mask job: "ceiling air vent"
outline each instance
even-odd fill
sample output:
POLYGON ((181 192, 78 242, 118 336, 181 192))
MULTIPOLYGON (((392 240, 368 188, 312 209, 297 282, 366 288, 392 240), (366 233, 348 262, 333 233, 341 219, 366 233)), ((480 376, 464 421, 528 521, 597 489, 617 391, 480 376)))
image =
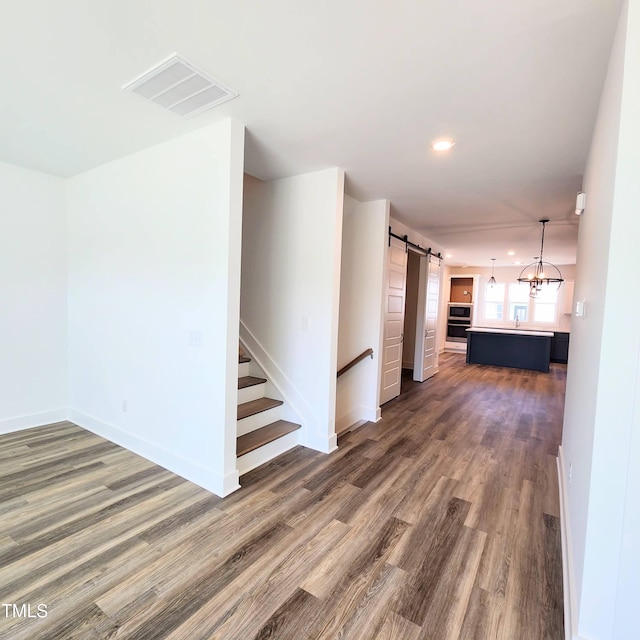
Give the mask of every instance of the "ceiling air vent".
POLYGON ((184 118, 188 118, 238 96, 238 94, 176 55, 175 55, 127 85, 122 89, 135 93, 184 118))

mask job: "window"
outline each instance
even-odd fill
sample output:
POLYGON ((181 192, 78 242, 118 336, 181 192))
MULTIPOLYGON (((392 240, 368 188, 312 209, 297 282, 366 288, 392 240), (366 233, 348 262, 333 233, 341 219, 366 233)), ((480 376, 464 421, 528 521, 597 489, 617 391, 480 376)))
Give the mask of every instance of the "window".
POLYGON ((509 297, 508 304, 509 312, 508 319, 513 321, 528 322, 529 301, 529 287, 527 284, 517 283, 513 283, 509 285, 509 297))
POLYGON ((558 291, 555 286, 551 285, 549 286, 543 286, 534 300, 534 322, 554 323, 556 319, 556 311, 558 296, 558 291))
POLYGON ((534 299, 529 296, 529 283, 511 283, 497 283, 492 287, 486 284, 483 311, 484 315, 483 320, 491 323, 505 321, 534 324, 553 324, 557 323, 558 291, 554 285, 546 286, 545 284, 534 299))
POLYGON ((485 291, 484 318, 487 320, 503 320, 504 306, 505 285, 502 283, 496 283, 494 286, 487 285, 485 291))

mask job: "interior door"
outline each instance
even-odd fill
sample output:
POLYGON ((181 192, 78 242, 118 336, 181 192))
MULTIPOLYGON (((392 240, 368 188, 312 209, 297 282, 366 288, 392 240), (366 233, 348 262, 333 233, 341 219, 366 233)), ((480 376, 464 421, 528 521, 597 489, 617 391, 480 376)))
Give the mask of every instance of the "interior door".
POLYGON ((391 244, 388 248, 388 263, 385 293, 384 333, 380 404, 384 404, 400 394, 402 366, 402 351, 405 299, 407 256, 405 244, 392 237, 391 244))
POLYGON ((422 370, 422 382, 438 372, 438 358, 436 340, 436 331, 438 316, 439 300, 440 278, 440 263, 439 259, 433 256, 428 256, 428 268, 426 288, 425 320, 424 327, 424 344, 422 370))

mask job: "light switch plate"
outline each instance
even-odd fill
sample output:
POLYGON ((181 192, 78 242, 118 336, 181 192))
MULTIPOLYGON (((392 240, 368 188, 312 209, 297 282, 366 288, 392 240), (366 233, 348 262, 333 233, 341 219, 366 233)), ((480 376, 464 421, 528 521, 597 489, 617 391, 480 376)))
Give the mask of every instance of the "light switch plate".
POLYGON ((583 301, 578 301, 576 302, 576 306, 575 313, 576 317, 584 318, 586 314, 586 301, 582 300, 583 301))
POLYGON ((190 346, 197 347, 203 347, 204 343, 203 331, 195 329, 191 329, 189 332, 188 342, 190 346))

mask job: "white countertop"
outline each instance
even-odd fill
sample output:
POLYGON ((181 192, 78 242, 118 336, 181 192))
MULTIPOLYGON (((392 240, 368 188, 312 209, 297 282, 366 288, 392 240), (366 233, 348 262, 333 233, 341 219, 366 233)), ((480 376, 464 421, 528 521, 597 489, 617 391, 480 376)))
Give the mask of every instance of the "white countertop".
POLYGON ((465 330, 469 332, 490 333, 532 336, 549 337, 553 337, 555 333, 546 331, 539 331, 515 329, 488 328, 486 327, 471 327, 465 330))

